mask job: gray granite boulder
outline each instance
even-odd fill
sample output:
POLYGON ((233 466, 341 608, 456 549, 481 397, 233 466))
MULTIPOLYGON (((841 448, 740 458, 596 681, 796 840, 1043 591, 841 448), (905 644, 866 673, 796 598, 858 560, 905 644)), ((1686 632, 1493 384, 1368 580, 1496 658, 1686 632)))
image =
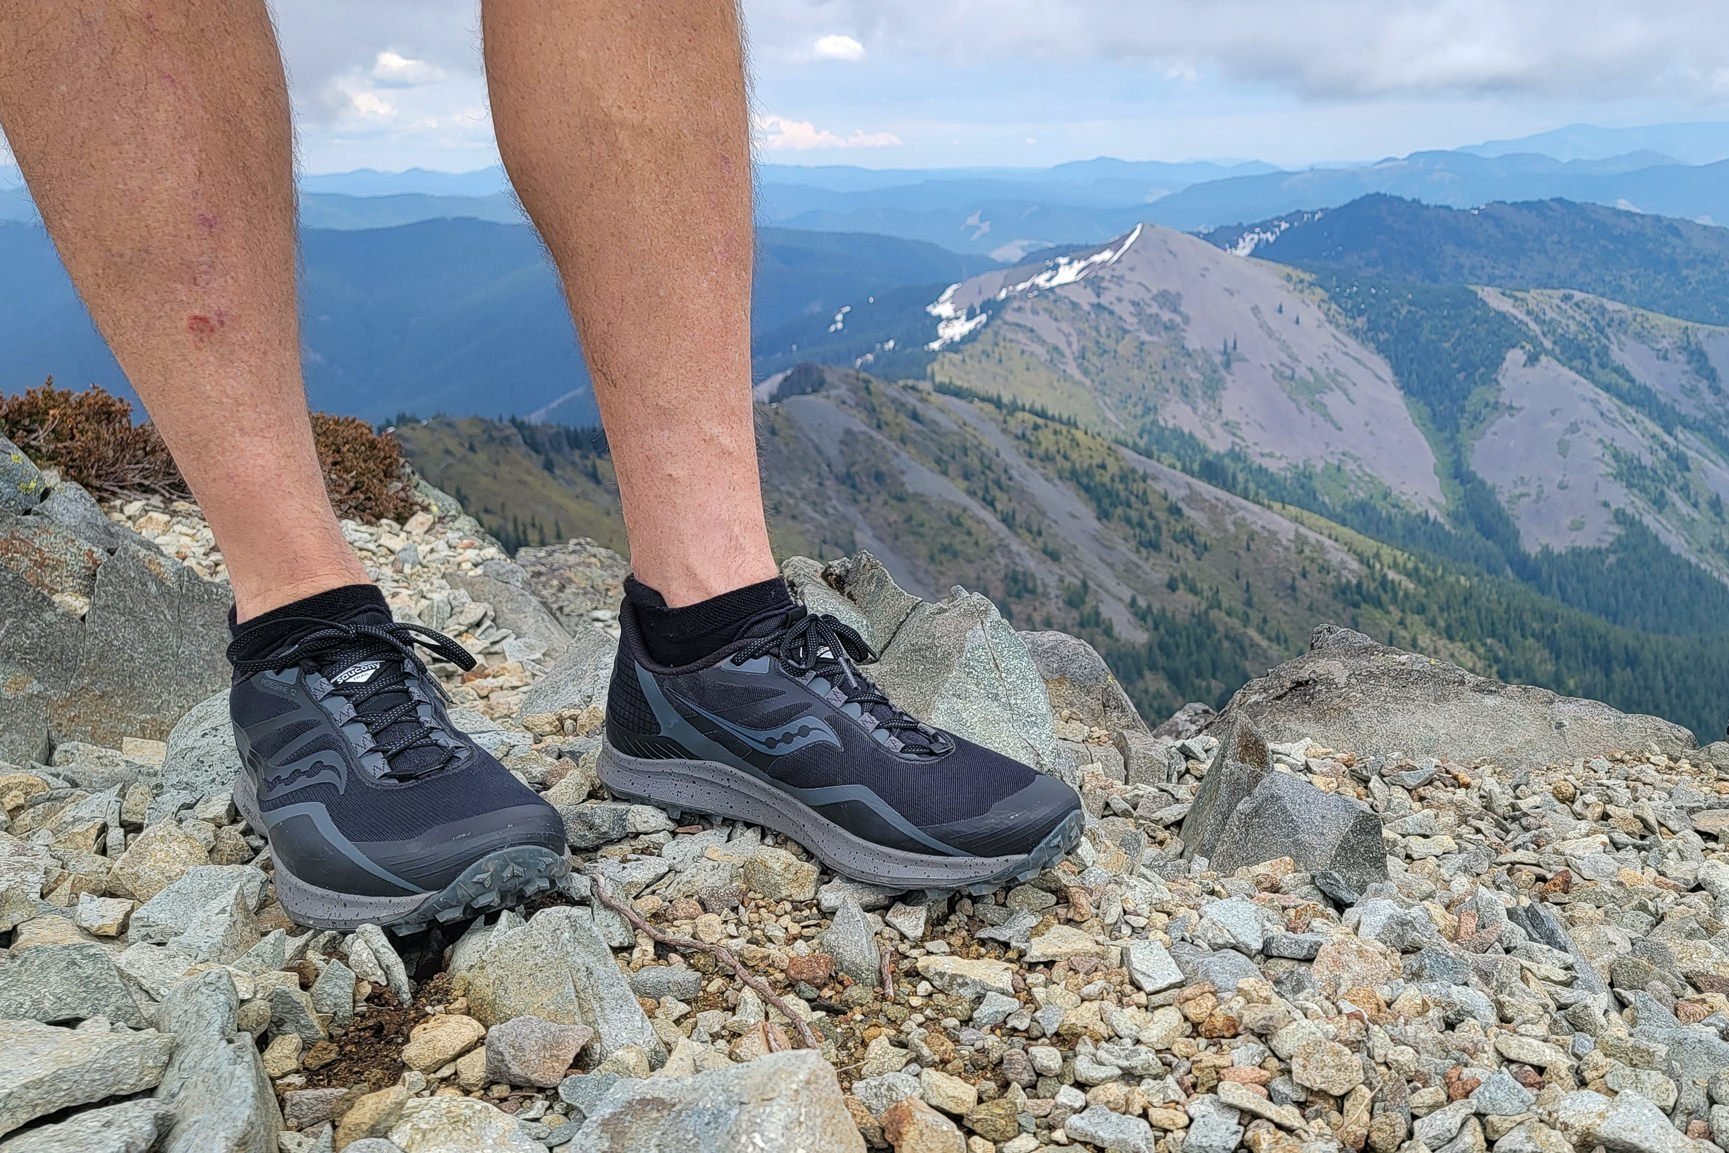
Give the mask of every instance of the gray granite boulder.
POLYGON ((47 1023, 71 1023, 99 1016, 136 1028, 146 1024, 138 1004, 128 990, 106 948, 92 940, 60 944, 46 943, 15 951, 0 960, 0 1018, 24 1019, 47 1023))
POLYGON ((139 1099, 87 1110, 61 1122, 39 1125, 0 1143, 0 1153, 152 1153, 162 1135, 167 1132, 173 1121, 173 1111, 163 1104, 149 1099, 139 1099))
POLYGON ((1414 758, 1441 756, 1461 763, 1485 757, 1509 768, 1539 767, 1623 749, 1682 755, 1697 746, 1692 732, 1656 717, 1622 713, 1600 702, 1559 696, 1549 690, 1488 680, 1444 661, 1382 645, 1357 632, 1331 625, 1316 629, 1307 652, 1246 685, 1236 693, 1209 730, 1219 734, 1237 720, 1248 719, 1272 742, 1306 739, 1365 755, 1401 753, 1414 758))
POLYGON ((1388 878, 1380 818, 1352 799, 1327 792, 1292 774, 1274 770, 1267 745, 1253 724, 1239 718, 1222 736, 1220 745, 1180 829, 1185 857, 1205 856, 1213 868, 1226 874, 1242 867, 1289 856, 1306 872, 1335 872, 1359 890, 1370 883, 1388 878))
POLYGON ((1028 631, 1019 634, 1043 680, 1053 713, 1060 715, 1070 709, 1090 725, 1114 731, 1146 732, 1147 725, 1118 681, 1095 648, 1084 640, 1059 631, 1028 631))
POLYGON ((186 979, 167 994, 157 1012, 158 1028, 176 1038, 175 1049, 156 1090, 156 1098, 173 1106, 177 1118, 161 1153, 275 1153, 283 1116, 252 1036, 237 1029, 238 996, 232 979, 225 970, 210 970, 186 979))
POLYGON ((522 1016, 537 1016, 562 1025, 588 1025, 596 1031, 594 1047, 601 1061, 622 1047, 636 1047, 648 1052, 654 1065, 665 1060, 666 1049, 654 1031, 609 948, 596 929, 593 915, 588 908, 558 907, 540 910, 524 925, 489 934, 478 957, 456 979, 457 988, 469 999, 470 1013, 487 1027, 522 1016))
POLYGON ((833 1067, 808 1049, 767 1054, 749 1063, 681 1078, 618 1081, 591 1109, 575 1146, 589 1153, 723 1153, 749 1149, 821 1150, 825 1153, 863 1153, 865 1144, 843 1098, 833 1067))
POLYGON ((0 436, 0 510, 16 513, 28 512, 41 501, 47 487, 44 477, 25 453, 4 436, 0 436))
POLYGON ((0 1021, 0 1052, 6 1055, 0 1063, 0 1137, 35 1119, 72 1107, 151 1089, 161 1080, 175 1043, 174 1037, 153 1031, 133 1032, 122 1027, 108 1028, 92 1022, 76 1029, 27 1021, 0 1021))

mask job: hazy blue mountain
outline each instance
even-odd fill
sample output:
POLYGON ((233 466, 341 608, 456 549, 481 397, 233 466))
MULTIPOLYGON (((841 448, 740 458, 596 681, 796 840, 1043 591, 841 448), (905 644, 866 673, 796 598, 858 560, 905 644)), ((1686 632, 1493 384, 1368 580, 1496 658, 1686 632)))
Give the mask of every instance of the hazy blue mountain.
POLYGON ((1691 218, 1706 217, 1729 221, 1729 162, 1699 167, 1650 162, 1659 158, 1650 153, 1630 153, 1607 158, 1563 162, 1529 152, 1489 157, 1462 152, 1422 152, 1358 168, 1322 169, 1234 178, 1193 186, 1160 200, 1146 210, 1148 218, 1170 227, 1193 229, 1260 220, 1293 212, 1333 207, 1376 192, 1452 207, 1469 207, 1491 202, 1559 198, 1626 207, 1691 218))
POLYGON ((1614 128, 1577 124, 1520 138, 1490 141, 1460 150, 1486 156, 1533 152, 1545 154, 1562 161, 1608 157, 1638 151, 1656 152, 1685 164, 1705 164, 1729 158, 1729 122, 1697 122, 1614 128))
POLYGON ((423 193, 406 193, 383 195, 354 195, 330 193, 306 193, 299 198, 302 227, 318 229, 359 229, 392 227, 424 220, 446 218, 469 218, 504 223, 521 223, 523 216, 513 196, 504 192, 481 196, 438 195, 423 193))
POLYGON ((1427 205, 1387 195, 1372 195, 1336 208, 1210 231, 1205 237, 1220 247, 1311 270, 1400 283, 1487 285, 1512 289, 1568 289, 1595 294, 1682 319, 1712 324, 1729 324, 1729 229, 1562 200, 1490 205, 1471 211, 1427 205))
MULTIPOLYGON (((597 418, 586 376, 556 282, 539 242, 526 226, 467 219, 434 219, 388 229, 307 229, 303 235, 302 335, 309 397, 316 408, 381 420, 405 410, 494 416, 540 414, 579 424, 597 418)), ((781 327, 799 317, 824 316, 855 300, 906 284, 941 284, 986 270, 993 262, 898 238, 764 229, 759 237, 755 323, 766 330, 781 327)), ((0 223, 0 322, 0 391, 18 391, 52 375, 65 386, 96 382, 129 396, 124 379, 76 297, 45 234, 39 227, 0 223)))
POLYGON ((418 195, 482 197, 508 191, 509 183, 501 166, 495 165, 473 171, 453 173, 416 168, 395 172, 363 169, 331 174, 303 174, 298 183, 307 192, 325 192, 351 196, 418 195))

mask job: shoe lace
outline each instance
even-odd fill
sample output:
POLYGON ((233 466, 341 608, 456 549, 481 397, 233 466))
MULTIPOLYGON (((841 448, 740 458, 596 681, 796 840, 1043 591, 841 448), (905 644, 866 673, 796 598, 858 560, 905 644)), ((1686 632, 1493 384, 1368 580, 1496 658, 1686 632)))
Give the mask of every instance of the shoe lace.
POLYGON ((327 668, 338 664, 345 669, 369 660, 378 660, 377 670, 365 681, 332 681, 330 692, 347 700, 390 768, 385 775, 400 780, 416 778, 445 768, 456 756, 439 726, 429 724, 420 717, 419 702, 408 688, 411 679, 430 686, 443 702, 451 700, 437 679, 431 676, 415 646, 420 646, 467 672, 478 662, 460 643, 428 627, 404 622, 382 624, 321 622, 325 626, 304 636, 289 647, 264 659, 234 661, 234 668, 241 677, 302 663, 327 668), (405 753, 422 748, 438 750, 439 757, 403 757, 405 753))
POLYGON ((808 674, 822 676, 841 689, 846 702, 857 704, 882 729, 900 741, 904 751, 935 757, 945 754, 954 747, 947 735, 916 719, 892 703, 856 666, 876 662, 880 657, 855 629, 828 615, 803 612, 783 630, 754 640, 734 652, 729 659, 735 664, 772 654, 784 670, 798 678, 808 674))

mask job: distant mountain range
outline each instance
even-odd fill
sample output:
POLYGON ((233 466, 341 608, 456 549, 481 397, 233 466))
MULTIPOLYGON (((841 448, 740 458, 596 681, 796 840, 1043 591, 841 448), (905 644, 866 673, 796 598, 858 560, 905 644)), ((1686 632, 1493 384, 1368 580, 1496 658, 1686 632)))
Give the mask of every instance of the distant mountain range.
MULTIPOLYGON (((308 229, 303 235, 302 336, 309 400, 318 409, 385 421, 400 411, 528 415, 580 424, 596 420, 596 409, 560 291, 538 240, 526 226, 457 218, 426 220, 391 228, 342 230, 308 229)), ((803 319, 824 321, 855 298, 915 283, 926 296, 947 282, 994 266, 994 262, 899 238, 763 229, 759 238, 755 323, 771 331, 803 319)), ((124 396, 131 391, 74 293, 47 236, 38 226, 0 223, 0 356, 0 391, 19 391, 53 374, 62 385, 101 384, 124 396)))

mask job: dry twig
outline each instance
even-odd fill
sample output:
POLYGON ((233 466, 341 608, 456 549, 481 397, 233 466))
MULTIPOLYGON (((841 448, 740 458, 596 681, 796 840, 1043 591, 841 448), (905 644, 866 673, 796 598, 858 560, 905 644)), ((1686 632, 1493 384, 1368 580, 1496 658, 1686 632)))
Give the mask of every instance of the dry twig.
POLYGON ((737 977, 790 1022, 798 1034, 802 1047, 817 1050, 821 1047, 818 1038, 805 1020, 759 976, 752 972, 729 950, 723 946, 665 933, 652 925, 631 906, 608 893, 603 881, 597 877, 592 879, 591 892, 595 900, 622 917, 634 927, 659 944, 682 950, 706 952, 730 968, 737 977))

